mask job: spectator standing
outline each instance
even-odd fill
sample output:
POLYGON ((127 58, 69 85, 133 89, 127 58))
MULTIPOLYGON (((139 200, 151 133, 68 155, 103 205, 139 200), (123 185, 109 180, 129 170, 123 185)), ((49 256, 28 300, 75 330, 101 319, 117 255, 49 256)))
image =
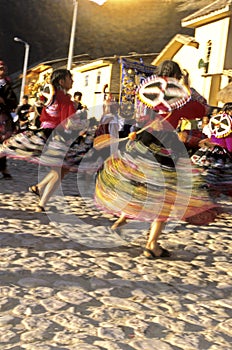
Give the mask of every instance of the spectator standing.
MULTIPOLYGON (((15 127, 14 126, 13 117, 12 119, 11 113, 16 109, 18 105, 18 101, 15 93, 13 90, 9 77, 7 77, 7 67, 4 62, 0 59, 0 144, 13 133, 15 127)), ((3 175, 3 179, 10 179, 12 178, 7 168, 7 161, 5 156, 0 159, 0 171, 3 175)))
POLYGON ((87 106, 82 103, 82 93, 80 91, 76 91, 74 94, 73 99, 74 97, 74 106, 77 112, 80 116, 81 120, 87 120, 87 110, 88 110, 87 106))
POLYGON ((26 130, 28 127, 29 120, 28 119, 31 106, 32 105, 28 103, 29 99, 28 95, 24 95, 22 99, 22 104, 18 106, 16 112, 18 116, 18 122, 20 131, 26 130))
MULTIPOLYGON (((119 118, 118 114, 119 106, 118 102, 114 101, 114 100, 111 95, 109 95, 104 102, 103 107, 103 114, 100 120, 94 136, 94 147, 97 149, 101 148, 100 144, 102 139, 102 135, 108 136, 108 140, 112 140, 110 139, 117 140, 119 137, 119 129, 120 127, 119 122, 119 118)), ((117 154, 118 146, 117 142, 111 142, 109 141, 108 147, 104 147, 105 154, 104 157, 108 156, 111 154, 117 154)))
POLYGON ((83 105, 81 101, 82 99, 82 93, 78 91, 76 91, 73 96, 74 100, 74 105, 76 110, 82 110, 84 106, 83 105))

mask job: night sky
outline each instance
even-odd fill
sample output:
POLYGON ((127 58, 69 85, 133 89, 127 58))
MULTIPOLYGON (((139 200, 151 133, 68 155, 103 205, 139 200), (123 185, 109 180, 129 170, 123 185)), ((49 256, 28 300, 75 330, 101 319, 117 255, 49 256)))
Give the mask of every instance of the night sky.
MULTIPOLYGON (((126 55, 130 52, 145 53, 155 53, 160 52, 170 39, 178 33, 194 35, 193 29, 181 28, 181 19, 195 11, 200 7, 212 2, 204 0, 195 2, 191 1, 169 0, 108 0, 102 7, 89 0, 78 0, 78 11, 74 55, 85 53, 89 54, 91 58, 96 58, 114 55, 126 55)), ((44 61, 67 57, 70 37, 73 11, 73 0, 0 0, 1 9, 0 18, 1 27, 0 34, 0 58, 5 60, 10 74, 22 71, 25 50, 24 45, 13 40, 15 35, 30 44, 29 67, 44 61)))

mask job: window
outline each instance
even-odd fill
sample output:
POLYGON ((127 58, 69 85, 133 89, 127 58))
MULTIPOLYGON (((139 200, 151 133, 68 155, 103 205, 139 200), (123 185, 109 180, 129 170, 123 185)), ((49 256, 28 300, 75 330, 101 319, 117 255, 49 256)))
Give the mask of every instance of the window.
POLYGON ((96 84, 100 84, 101 78, 101 73, 100 70, 97 74, 97 77, 96 84))
POLYGON ((212 50, 212 42, 213 41, 209 40, 206 45, 206 60, 205 64, 206 64, 205 68, 205 72, 208 73, 208 70, 210 59, 211 54, 212 50))
POLYGON ((86 75, 85 78, 85 86, 88 86, 89 84, 89 75, 86 75))

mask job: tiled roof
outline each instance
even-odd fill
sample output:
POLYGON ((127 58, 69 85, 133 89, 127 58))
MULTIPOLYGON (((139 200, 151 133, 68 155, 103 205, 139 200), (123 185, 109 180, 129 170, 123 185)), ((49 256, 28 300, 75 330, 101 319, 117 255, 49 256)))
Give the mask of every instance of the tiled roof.
POLYGON ((200 17, 203 17, 219 11, 227 7, 232 5, 232 0, 218 0, 200 9, 194 13, 182 19, 182 22, 187 22, 192 21, 200 17))

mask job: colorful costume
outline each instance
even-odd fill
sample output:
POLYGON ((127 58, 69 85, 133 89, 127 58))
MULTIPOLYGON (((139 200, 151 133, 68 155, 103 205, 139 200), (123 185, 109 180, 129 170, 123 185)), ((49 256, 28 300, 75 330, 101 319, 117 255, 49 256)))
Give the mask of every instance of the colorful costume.
POLYGON ((5 156, 13 158, 25 160, 34 163, 46 166, 51 166, 66 167, 74 171, 78 171, 78 166, 84 154, 88 151, 91 146, 91 142, 86 142, 84 146, 75 144, 75 141, 80 132, 86 128, 86 121, 81 120, 80 116, 76 112, 73 102, 68 94, 65 94, 62 90, 58 90, 48 105, 43 108, 41 115, 41 129, 37 131, 32 130, 23 132, 13 136, 4 141, 3 145, 1 145, 0 152, 1 157, 5 156))
POLYGON ((139 115, 137 119, 144 123, 139 131, 129 136, 132 140, 125 140, 119 143, 118 155, 109 157, 105 162, 103 168, 97 175, 95 198, 97 205, 102 209, 118 216, 122 214, 129 218, 141 221, 152 221, 156 219, 161 221, 172 220, 185 220, 197 224, 203 224, 212 221, 218 212, 214 211, 215 206, 209 198, 207 191, 201 188, 202 182, 200 172, 192 168, 187 152, 183 144, 179 140, 175 130, 179 116, 192 117, 183 111, 190 111, 193 105, 199 113, 195 117, 204 117, 206 108, 200 102, 191 100, 189 91, 174 78, 163 78, 153 76, 145 81, 138 91, 138 96, 137 108, 139 115), (175 111, 171 112, 175 107, 175 111))
POLYGON ((203 174, 210 194, 217 197, 221 194, 232 196, 232 192, 231 188, 232 182, 232 119, 230 115, 224 112, 210 118, 209 125, 209 130, 211 134, 209 146, 205 146, 199 149, 191 158, 193 163, 202 169, 203 169, 203 174))

